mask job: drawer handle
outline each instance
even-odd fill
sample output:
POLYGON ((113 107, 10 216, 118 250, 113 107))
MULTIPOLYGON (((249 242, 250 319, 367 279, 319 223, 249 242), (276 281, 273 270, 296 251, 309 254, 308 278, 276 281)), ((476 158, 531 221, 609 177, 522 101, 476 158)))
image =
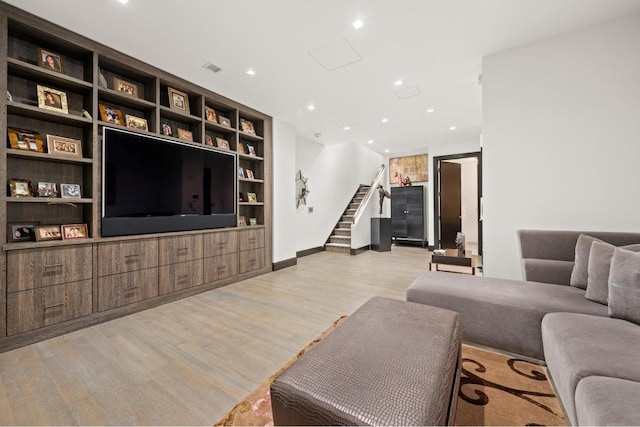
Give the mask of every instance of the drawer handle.
POLYGON ((189 277, 189 275, 187 274, 183 275, 182 275, 178 277, 178 281, 181 282, 188 281, 189 277))
POLYGON ((254 265, 256 263, 256 259, 250 259, 249 261, 250 265, 254 265))
POLYGON ((136 254, 131 254, 133 255, 126 255, 124 258, 126 263, 130 263, 137 262, 138 256, 140 255, 136 254))
POLYGON ((180 255, 186 255, 188 252, 188 248, 184 247, 186 248, 178 248, 177 250, 177 254, 180 255))
POLYGON ((218 245, 216 246, 221 247, 226 246, 227 242, 221 242, 216 244, 218 245))
POLYGON ((247 239, 250 241, 248 242, 255 242, 257 239, 255 237, 247 239))
POLYGON ((223 271, 227 269, 227 267, 225 266, 219 266, 218 268, 217 266, 217 271, 223 271))
POLYGON ((125 291, 125 292, 134 290, 138 288, 138 286, 129 286, 123 290, 125 291))
POLYGON ((44 305, 44 310, 50 309, 58 307, 61 307, 67 305, 64 303, 55 303, 57 304, 53 304, 45 306, 44 305))
POLYGON ((64 264, 62 263, 58 264, 45 265, 44 268, 46 269, 55 268, 59 268, 64 266, 64 264))

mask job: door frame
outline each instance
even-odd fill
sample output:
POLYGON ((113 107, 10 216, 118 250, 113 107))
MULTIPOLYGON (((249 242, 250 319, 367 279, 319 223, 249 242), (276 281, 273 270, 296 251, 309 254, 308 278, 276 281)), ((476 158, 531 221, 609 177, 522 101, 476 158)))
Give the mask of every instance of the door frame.
POLYGON ((440 162, 448 160, 453 160, 467 158, 477 158, 477 174, 478 192, 477 196, 478 214, 478 252, 481 256, 483 252, 482 205, 481 207, 482 191, 482 151, 472 152, 457 154, 434 157, 433 159, 434 181, 433 185, 434 227, 434 249, 440 249, 440 183, 441 179, 440 174, 440 162))

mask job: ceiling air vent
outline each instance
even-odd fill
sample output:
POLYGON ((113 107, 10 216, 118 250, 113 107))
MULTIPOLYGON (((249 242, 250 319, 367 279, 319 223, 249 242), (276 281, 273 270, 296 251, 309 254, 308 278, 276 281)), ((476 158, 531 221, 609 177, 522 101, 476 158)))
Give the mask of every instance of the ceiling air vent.
POLYGON ((211 62, 209 62, 205 64, 204 63, 203 68, 210 70, 214 73, 221 71, 221 68, 217 66, 211 62))

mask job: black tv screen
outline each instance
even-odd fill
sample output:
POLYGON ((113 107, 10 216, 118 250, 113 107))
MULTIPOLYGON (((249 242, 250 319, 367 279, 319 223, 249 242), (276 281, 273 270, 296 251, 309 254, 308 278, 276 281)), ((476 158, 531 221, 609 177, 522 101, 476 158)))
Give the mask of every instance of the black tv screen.
POLYGON ((101 233, 104 237, 208 229, 236 226, 237 162, 235 154, 216 151, 212 149, 111 128, 103 127, 102 194, 102 212, 101 233))

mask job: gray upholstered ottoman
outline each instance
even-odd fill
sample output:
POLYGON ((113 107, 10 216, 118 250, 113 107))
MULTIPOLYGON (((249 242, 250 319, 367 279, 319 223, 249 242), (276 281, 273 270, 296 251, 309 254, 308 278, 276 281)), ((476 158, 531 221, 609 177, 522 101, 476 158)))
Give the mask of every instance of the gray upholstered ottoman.
POLYGON ((323 340, 303 355, 271 383, 271 399, 275 425, 441 425, 453 423, 459 376, 459 365, 461 346, 460 318, 458 314, 452 311, 419 304, 376 297, 367 302, 323 340))

